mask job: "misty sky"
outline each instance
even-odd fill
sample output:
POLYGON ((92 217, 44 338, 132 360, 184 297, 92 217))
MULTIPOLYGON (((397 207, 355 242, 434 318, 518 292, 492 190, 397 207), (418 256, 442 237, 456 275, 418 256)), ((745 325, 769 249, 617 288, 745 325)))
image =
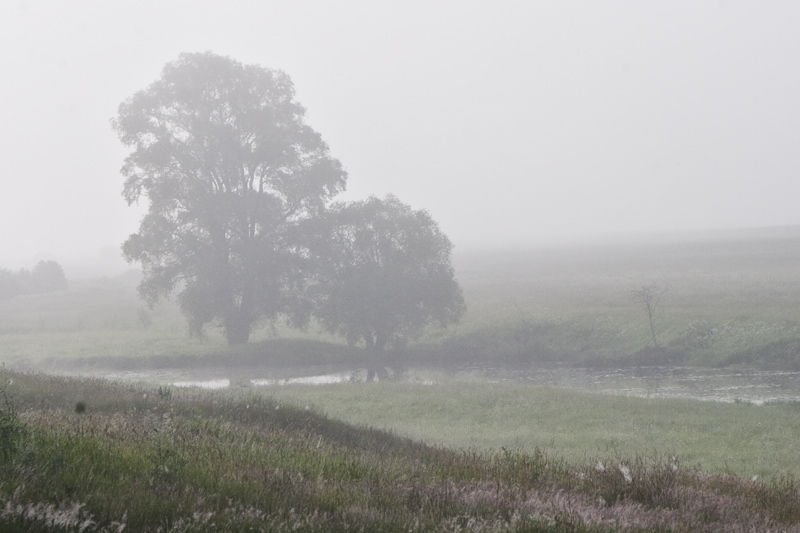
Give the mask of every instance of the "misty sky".
POLYGON ((800 30, 800 2, 638 1, 467 2, 269 1, 6 1, 0 3, 0 177, 0 266, 19 268, 46 257, 68 264, 115 260, 124 239, 136 230, 145 206, 130 208, 123 202, 120 169, 126 152, 109 125, 119 103, 158 78, 163 66, 183 52, 212 52, 286 71, 295 83, 297 98, 307 109, 307 122, 319 131, 350 174, 345 200, 392 192, 415 208, 427 208, 458 247, 593 239, 601 235, 800 224, 800 30))

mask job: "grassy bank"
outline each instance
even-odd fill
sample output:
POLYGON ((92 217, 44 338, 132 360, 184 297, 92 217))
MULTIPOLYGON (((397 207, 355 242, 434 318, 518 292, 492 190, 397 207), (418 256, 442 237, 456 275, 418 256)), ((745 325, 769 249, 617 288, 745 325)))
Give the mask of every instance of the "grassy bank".
POLYGON ((405 531, 790 531, 800 524, 800 490, 791 476, 764 482, 702 472, 673 457, 610 455, 569 462, 539 450, 484 452, 433 447, 374 429, 349 425, 281 400, 244 393, 215 393, 115 385, 97 380, 72 380, 5 372, 0 375, 5 388, 0 411, 0 531, 405 531))

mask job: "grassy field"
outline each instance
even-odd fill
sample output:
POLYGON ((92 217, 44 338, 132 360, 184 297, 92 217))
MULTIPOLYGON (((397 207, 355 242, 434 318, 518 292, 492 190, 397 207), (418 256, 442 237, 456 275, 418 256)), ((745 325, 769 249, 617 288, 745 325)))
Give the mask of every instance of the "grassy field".
POLYGON ((116 385, 98 380, 78 380, 2 371, 0 377, 0 532, 73 531, 326 531, 516 531, 520 532, 707 531, 796 531, 800 525, 800 487, 791 475, 764 481, 705 473, 670 456, 607 454, 569 462, 534 448, 525 452, 505 449, 490 453, 433 447, 374 429, 350 425, 281 400, 245 392, 210 392, 116 385))
MULTIPOLYGON (((37 368, 56 366, 116 367, 128 369, 161 365, 186 366, 219 365, 239 360, 247 364, 259 361, 265 364, 278 363, 319 364, 319 350, 309 346, 324 342, 326 352, 339 359, 343 358, 341 343, 327 335, 300 332, 279 326, 273 329, 263 328, 253 335, 253 342, 248 346, 228 347, 222 333, 210 327, 202 337, 190 337, 185 319, 172 301, 162 301, 151 310, 138 296, 136 290, 139 274, 132 271, 121 276, 73 281, 68 291, 19 297, 0 301, 0 361, 9 365, 37 368), (290 345, 293 340, 299 341, 297 346, 290 345), (265 348, 265 340, 272 344, 265 348)), ((357 361, 361 353, 351 350, 350 357, 357 361)))
POLYGON ((345 383, 310 387, 299 385, 276 386, 256 389, 274 400, 309 406, 338 420, 394 431, 399 435, 450 448, 494 451, 504 448, 530 452, 541 449, 570 461, 580 461, 592 456, 615 456, 630 457, 639 454, 680 457, 685 463, 701 465, 704 471, 748 477, 768 478, 775 475, 800 474, 800 416, 800 404, 773 404, 758 406, 745 403, 730 404, 684 400, 635 398, 513 384, 468 383, 427 385, 404 383, 385 383, 378 386, 345 383))

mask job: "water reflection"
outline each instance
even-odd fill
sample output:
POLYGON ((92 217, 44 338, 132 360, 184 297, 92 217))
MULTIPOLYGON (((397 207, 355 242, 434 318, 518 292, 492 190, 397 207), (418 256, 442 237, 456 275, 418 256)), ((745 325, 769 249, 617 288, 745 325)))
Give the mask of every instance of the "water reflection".
POLYGON ((230 379, 213 379, 215 380, 191 381, 174 381, 169 384, 178 387, 197 387, 205 389, 220 389, 230 387, 230 379))
MULTIPOLYGON (((511 370, 488 366, 465 366, 453 368, 412 367, 392 375, 391 380, 429 385, 444 383, 513 383, 586 390, 600 393, 653 398, 682 398, 724 402, 746 402, 757 404, 776 402, 800 401, 800 372, 741 370, 737 371, 686 367, 647 367, 604 370, 553 365, 543 365, 527 369, 511 370)), ((246 379, 231 379, 230 369, 218 368, 194 373, 187 370, 171 370, 103 373, 100 377, 128 381, 147 381, 179 387, 196 387, 206 389, 218 389, 241 386, 252 387, 270 387, 292 385, 305 385, 309 386, 366 381, 366 369, 352 369, 344 370, 321 367, 315 369, 303 368, 272 370, 252 370, 246 379)))
POLYGON ((318 385, 340 383, 351 381, 358 381, 354 379, 352 373, 348 374, 343 374, 332 374, 313 376, 292 378, 280 379, 260 379, 250 380, 252 385, 257 386, 264 386, 287 385, 297 384, 306 385, 318 385))

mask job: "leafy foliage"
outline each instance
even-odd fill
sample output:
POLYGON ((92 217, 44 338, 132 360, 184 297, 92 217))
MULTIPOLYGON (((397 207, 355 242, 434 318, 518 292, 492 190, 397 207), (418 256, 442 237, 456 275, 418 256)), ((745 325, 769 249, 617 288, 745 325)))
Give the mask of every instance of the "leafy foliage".
POLYGON ((21 293, 21 289, 19 285, 19 282, 15 273, 6 269, 0 269, 0 300, 10 298, 21 293))
POLYGON ((38 262, 32 270, 22 269, 15 273, 5 269, 0 269, 0 300, 24 294, 39 294, 59 291, 68 289, 68 282, 62 267, 57 261, 43 261, 38 262))
POLYGON ((452 244, 425 210, 415 211, 390 194, 383 200, 373 197, 365 201, 333 205, 324 222, 325 248, 321 256, 327 261, 320 283, 322 299, 317 312, 320 319, 330 332, 342 334, 353 344, 363 339, 368 349, 381 352, 388 343, 403 338, 417 336, 426 325, 433 323, 444 326, 458 322, 465 310, 465 303, 451 264, 452 244))
POLYGON ((318 133, 304 123, 304 108, 295 101, 292 80, 282 71, 244 65, 225 57, 209 54, 185 54, 165 66, 160 79, 122 103, 113 125, 123 143, 133 149, 121 170, 125 177, 124 196, 130 204, 146 196, 150 207, 137 233, 131 235, 122 248, 128 261, 141 261, 144 275, 139 291, 151 304, 174 291, 194 331, 200 332, 205 325, 219 320, 231 344, 247 342, 254 321, 287 312, 300 322, 307 315, 300 304, 304 285, 305 260, 293 240, 293 227, 322 209, 327 201, 345 187, 346 174, 318 133))

